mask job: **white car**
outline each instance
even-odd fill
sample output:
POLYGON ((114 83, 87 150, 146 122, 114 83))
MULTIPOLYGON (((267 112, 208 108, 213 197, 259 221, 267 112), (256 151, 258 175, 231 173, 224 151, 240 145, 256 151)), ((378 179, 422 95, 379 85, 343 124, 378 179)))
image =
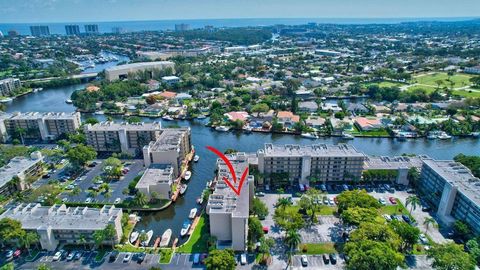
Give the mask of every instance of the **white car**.
POLYGON ((429 241, 425 234, 420 234, 419 237, 420 242, 425 245, 429 244, 429 241))
POLYGON ((381 205, 385 206, 386 204, 386 200, 383 198, 381 198, 378 200, 381 205))
POLYGON ((245 253, 243 253, 242 255, 241 253, 240 260, 241 265, 246 265, 247 263, 247 257, 245 253))
POLYGON ((382 216, 384 217, 386 221, 390 222, 392 220, 391 216, 387 214, 383 214, 382 216))
POLYGON ((62 201, 64 203, 68 201, 68 198, 63 198, 62 201))
POLYGON ((125 263, 127 263, 131 260, 132 254, 130 253, 126 253, 123 259, 124 264, 125 263))
POLYGON ((62 255, 62 252, 59 251, 55 253, 52 259, 54 261, 59 261, 62 255))
POLYGON ((335 203, 333 199, 331 198, 328 199, 328 204, 332 206, 336 204, 335 203))
POLYGON ((92 197, 91 199, 90 197, 86 199, 85 202, 86 203, 91 203, 92 201, 92 197))
POLYGON ((308 266, 308 259, 306 255, 302 255, 301 258, 302 267, 303 266, 305 267, 308 266))
POLYGON ((114 202, 114 204, 119 204, 121 202, 121 198, 116 198, 114 202))

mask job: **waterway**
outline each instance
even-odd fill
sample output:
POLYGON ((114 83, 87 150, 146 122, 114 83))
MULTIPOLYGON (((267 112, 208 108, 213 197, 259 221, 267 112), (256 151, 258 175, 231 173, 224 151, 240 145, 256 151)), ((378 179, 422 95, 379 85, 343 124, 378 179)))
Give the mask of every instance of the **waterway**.
MULTIPOLYGON (((344 142, 339 138, 323 138, 315 140, 306 139, 299 136, 257 133, 245 134, 238 132, 228 132, 222 133, 204 126, 206 120, 194 120, 192 121, 163 122, 164 126, 176 125, 183 126, 190 126, 192 135, 192 142, 196 149, 197 153, 201 158, 199 162, 192 164, 192 175, 187 192, 184 197, 179 198, 175 204, 164 211, 142 215, 142 219, 136 229, 154 229, 154 236, 161 235, 166 229, 171 228, 173 232, 172 238, 179 236, 181 226, 183 222, 187 218, 191 208, 198 207, 196 200, 201 194, 207 181, 211 180, 214 176, 215 163, 216 157, 204 147, 211 145, 222 151, 231 148, 247 152, 254 152, 263 147, 264 143, 285 144, 310 144, 317 143, 334 144, 344 142)), ((427 140, 421 139, 402 141, 385 138, 356 138, 346 142, 355 146, 359 150, 370 155, 380 155, 389 156, 400 155, 404 153, 425 154, 437 159, 450 159, 460 153, 468 155, 480 155, 480 140, 467 138, 463 139, 456 138, 451 140, 427 140)), ((84 88, 84 85, 69 86, 51 89, 47 89, 18 98, 7 104, 7 112, 26 112, 33 111, 46 112, 51 111, 62 112, 71 112, 75 110, 73 105, 65 103, 73 91, 84 88)), ((83 117, 96 117, 100 120, 104 120, 107 116, 101 115, 83 115, 83 117)), ((162 122, 161 119, 143 118, 144 122, 158 121, 162 122)), ((122 116, 115 116, 114 121, 122 121, 122 116)))

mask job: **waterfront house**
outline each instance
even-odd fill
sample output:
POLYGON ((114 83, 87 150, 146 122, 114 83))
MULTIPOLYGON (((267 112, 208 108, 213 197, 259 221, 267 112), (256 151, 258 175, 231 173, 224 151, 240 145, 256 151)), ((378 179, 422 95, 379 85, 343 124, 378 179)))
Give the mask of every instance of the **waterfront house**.
POLYGON ((315 129, 319 129, 325 126, 326 122, 326 119, 319 116, 310 116, 305 120, 305 124, 310 127, 315 129))
POLYGON ((303 112, 316 112, 318 109, 318 104, 314 101, 303 101, 298 103, 298 109, 303 112))
POLYGON ((296 115, 289 111, 280 111, 277 113, 277 117, 278 123, 282 124, 284 127, 288 127, 292 126, 300 121, 300 116, 296 115))
POLYGON ((354 119, 355 123, 356 127, 357 126, 359 130, 363 131, 367 131, 372 130, 383 128, 384 126, 380 118, 368 117, 369 118, 363 117, 358 117, 354 119))

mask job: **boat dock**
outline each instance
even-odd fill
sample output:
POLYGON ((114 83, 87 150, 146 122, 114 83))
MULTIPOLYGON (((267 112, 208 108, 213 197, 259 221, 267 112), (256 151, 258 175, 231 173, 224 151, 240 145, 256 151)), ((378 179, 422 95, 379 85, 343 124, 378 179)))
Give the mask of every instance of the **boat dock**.
POLYGON ((193 233, 200 219, 200 216, 197 215, 193 221, 191 225, 188 233, 186 234, 191 235, 193 233))
POLYGON ((175 238, 174 242, 173 243, 172 248, 174 251, 177 246, 179 240, 177 239, 179 238, 175 238))
POLYGON ((172 193, 171 199, 174 203, 175 202, 179 195, 180 191, 181 180, 184 176, 186 172, 188 169, 188 164, 190 163, 194 156, 195 152, 194 148, 192 146, 192 151, 188 154, 183 162, 182 170, 179 177, 173 182, 176 183, 177 187, 174 193, 173 195, 172 193))
POLYGON ((161 237, 159 237, 161 236, 157 237, 154 243, 153 248, 153 249, 157 249, 159 244, 161 240, 161 237))

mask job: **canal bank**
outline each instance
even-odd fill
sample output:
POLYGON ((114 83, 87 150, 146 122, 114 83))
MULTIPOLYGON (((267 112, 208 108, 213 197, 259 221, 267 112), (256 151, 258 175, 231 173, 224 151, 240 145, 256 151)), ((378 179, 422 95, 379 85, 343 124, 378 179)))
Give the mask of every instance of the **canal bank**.
MULTIPOLYGON (((189 186, 184 196, 180 196, 173 205, 159 212, 141 213, 142 218, 134 230, 154 230, 154 236, 160 235, 170 227, 173 231, 172 238, 179 237, 180 231, 183 221, 187 219, 191 209, 199 206, 195 201, 202 193, 207 181, 213 180, 214 175, 216 156, 206 149, 206 146, 213 146, 223 152, 228 149, 234 149, 247 152, 254 152, 263 147, 265 143, 284 144, 306 144, 323 143, 328 144, 347 143, 353 145, 359 150, 369 155, 386 156, 400 155, 405 153, 412 154, 425 154, 437 159, 452 159, 456 154, 477 155, 480 151, 480 140, 465 138, 457 138, 450 140, 435 140, 417 139, 401 141, 389 138, 357 138, 347 141, 337 137, 323 137, 314 140, 295 135, 291 135, 264 133, 254 133, 246 134, 240 131, 218 132, 211 128, 205 126, 207 119, 195 120, 164 121, 160 118, 151 118, 143 117, 142 121, 148 122, 159 121, 165 126, 189 126, 191 130, 192 143, 195 147, 196 154, 200 156, 199 162, 191 164, 192 178, 188 181, 189 186)), ((71 112, 76 110, 73 105, 65 103, 73 91, 84 88, 83 84, 51 89, 47 89, 18 98, 6 104, 8 113, 17 111, 24 112, 33 111, 46 112, 50 111, 61 112, 71 112)), ((106 120, 106 115, 81 114, 83 118, 94 117, 100 120, 106 120)), ((123 116, 111 116, 116 121, 122 121, 123 116)), ((183 238, 179 245, 187 239, 183 238)))

